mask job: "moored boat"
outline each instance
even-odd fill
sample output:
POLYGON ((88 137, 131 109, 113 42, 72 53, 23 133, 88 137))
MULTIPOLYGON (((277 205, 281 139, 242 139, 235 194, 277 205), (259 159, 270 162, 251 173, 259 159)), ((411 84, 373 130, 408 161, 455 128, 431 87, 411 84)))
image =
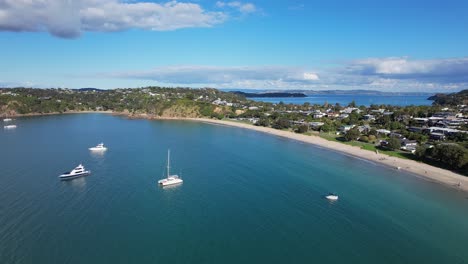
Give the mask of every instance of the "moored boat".
POLYGON ((102 143, 98 144, 97 146, 89 148, 90 151, 106 151, 107 149, 108 148, 103 146, 105 145, 102 143))
POLYGON ((333 193, 329 193, 329 194, 325 196, 326 199, 334 201, 334 200, 338 200, 339 197, 337 197, 339 196, 333 193))
POLYGON ((91 171, 87 171, 82 164, 79 164, 78 166, 71 171, 67 172, 64 173, 59 176, 60 179, 70 179, 88 175, 92 172, 91 171))
POLYGON ((170 150, 168 150, 168 154, 167 169, 167 178, 162 179, 158 181, 158 184, 162 186, 165 186, 179 184, 183 182, 183 180, 178 177, 180 176, 176 175, 170 175, 170 150))
POLYGON ((14 125, 8 125, 4 126, 4 129, 14 129, 18 126, 14 125))

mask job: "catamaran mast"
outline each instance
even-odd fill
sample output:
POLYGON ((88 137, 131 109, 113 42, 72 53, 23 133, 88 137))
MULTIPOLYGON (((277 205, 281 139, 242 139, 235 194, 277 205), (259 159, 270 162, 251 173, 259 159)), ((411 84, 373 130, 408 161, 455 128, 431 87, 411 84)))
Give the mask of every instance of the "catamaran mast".
POLYGON ((170 149, 168 149, 168 154, 167 169, 167 176, 169 179, 170 173, 170 149))

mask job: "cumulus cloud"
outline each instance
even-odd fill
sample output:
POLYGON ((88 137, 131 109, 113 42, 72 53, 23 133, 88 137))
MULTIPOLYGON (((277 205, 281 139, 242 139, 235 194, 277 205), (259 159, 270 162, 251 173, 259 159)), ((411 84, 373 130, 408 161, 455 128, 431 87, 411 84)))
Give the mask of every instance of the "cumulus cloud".
POLYGON ((247 88, 284 89, 368 89, 394 92, 398 91, 405 92, 411 91, 420 92, 438 92, 442 91, 449 92, 468 88, 468 58, 457 58, 433 60, 414 60, 404 57, 397 58, 381 58, 361 59, 342 63, 333 67, 317 66, 312 70, 301 67, 283 66, 248 66, 230 67, 208 66, 174 66, 160 67, 145 71, 137 71, 105 74, 99 77, 107 77, 142 80, 151 80, 161 84, 168 84, 192 86, 206 86, 222 88, 247 88))
POLYGON ((139 29, 159 31, 174 30, 182 28, 201 27, 210 27, 223 22, 228 18, 228 14, 223 12, 216 12, 204 10, 199 4, 173 1, 165 3, 119 1, 120 0, 0 0, 0 31, 47 31, 56 36, 67 38, 77 37, 84 31, 120 31, 134 28, 139 29))
POLYGON ((222 8, 228 7, 237 9, 240 12, 244 14, 253 13, 257 11, 257 9, 255 5, 251 3, 244 3, 236 1, 228 2, 217 1, 216 4, 217 7, 222 8))
POLYGON ((432 59, 434 60, 412 60, 405 57, 393 57, 391 58, 374 58, 357 60, 347 65, 344 71, 345 73, 354 75, 373 76, 377 76, 390 79, 415 79, 428 82, 440 82, 444 83, 449 82, 468 82, 468 58, 432 59))
POLYGON ((190 84, 207 84, 219 86, 220 85, 224 86, 235 85, 248 82, 256 85, 265 84, 273 82, 280 82, 292 84, 310 83, 319 79, 317 73, 305 71, 304 69, 296 67, 273 66, 255 67, 251 66, 241 67, 194 66, 169 66, 167 67, 159 67, 152 70, 122 73, 114 73, 107 75, 112 77, 142 79, 148 79, 163 83, 190 84))

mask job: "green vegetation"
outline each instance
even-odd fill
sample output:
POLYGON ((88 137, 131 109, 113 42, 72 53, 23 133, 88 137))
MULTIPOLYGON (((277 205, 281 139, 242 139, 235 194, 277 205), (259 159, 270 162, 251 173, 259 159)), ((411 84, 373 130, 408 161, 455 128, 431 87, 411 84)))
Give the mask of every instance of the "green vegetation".
POLYGON ((17 114, 27 114, 60 113, 74 111, 104 111, 111 110, 115 112, 129 113, 131 115, 146 114, 154 116, 209 117, 222 118, 226 115, 234 115, 235 106, 247 101, 243 96, 212 89, 167 88, 159 87, 145 87, 147 88, 129 89, 99 90, 45 89, 18 88, 6 89, 0 89, 0 116, 13 116, 17 114), (232 106, 216 105, 211 103, 218 99, 231 102, 232 106))
POLYGON ((464 90, 457 93, 445 94, 437 94, 433 96, 429 97, 429 99, 434 100, 434 104, 437 105, 449 105, 453 106, 458 105, 467 105, 468 103, 468 89, 464 90))
POLYGON ((104 111, 109 110, 131 116, 160 117, 203 117, 219 119, 225 119, 309 135, 319 134, 323 138, 373 151, 378 151, 395 157, 415 159, 463 173, 468 176, 468 111, 467 102, 468 90, 453 94, 435 96, 434 106, 408 106, 404 107, 387 105, 356 106, 355 101, 346 106, 326 104, 322 105, 306 103, 299 105, 281 103, 276 104, 251 101, 241 95, 208 88, 198 89, 154 87, 145 88, 104 90, 90 89, 75 90, 71 89, 40 89, 22 88, 0 89, 0 116, 14 116, 20 114, 35 114, 58 113, 77 111, 104 111))

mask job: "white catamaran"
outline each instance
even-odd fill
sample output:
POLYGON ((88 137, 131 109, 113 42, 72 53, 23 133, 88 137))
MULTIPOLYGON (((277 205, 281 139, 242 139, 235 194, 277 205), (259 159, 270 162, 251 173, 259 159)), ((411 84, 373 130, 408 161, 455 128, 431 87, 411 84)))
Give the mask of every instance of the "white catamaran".
POLYGON ((162 186, 166 186, 171 185, 182 183, 183 181, 184 180, 180 179, 178 175, 170 175, 170 150, 168 150, 168 154, 167 169, 167 178, 162 179, 158 181, 158 184, 162 186))

